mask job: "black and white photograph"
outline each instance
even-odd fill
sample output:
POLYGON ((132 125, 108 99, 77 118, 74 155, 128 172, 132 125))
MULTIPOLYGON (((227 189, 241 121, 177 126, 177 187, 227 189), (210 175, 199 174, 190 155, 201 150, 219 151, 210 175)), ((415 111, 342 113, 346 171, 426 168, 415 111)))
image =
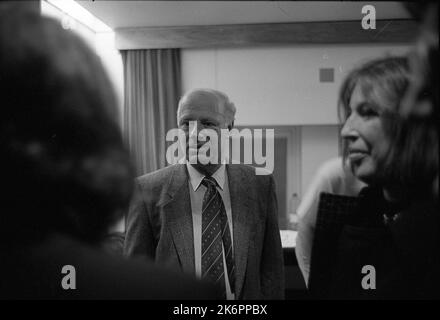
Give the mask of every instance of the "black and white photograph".
POLYGON ((0 119, 2 201, 0 219, 0 300, 152 300, 159 318, 213 318, 225 316, 276 317, 277 308, 289 307, 296 301, 349 300, 440 300, 440 219, 438 207, 438 2, 344 1, 194 1, 17 0, 0 2, 0 93, 3 113, 0 119))

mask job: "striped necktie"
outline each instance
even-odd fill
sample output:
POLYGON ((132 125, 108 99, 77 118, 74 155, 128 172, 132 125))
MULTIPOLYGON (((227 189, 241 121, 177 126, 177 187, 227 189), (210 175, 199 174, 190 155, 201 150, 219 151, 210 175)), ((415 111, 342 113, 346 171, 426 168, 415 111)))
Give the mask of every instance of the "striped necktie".
POLYGON ((235 276, 234 260, 233 257, 231 235, 225 208, 220 194, 216 187, 218 183, 211 177, 205 177, 201 183, 207 188, 203 199, 202 212, 202 277, 220 285, 226 299, 226 294, 222 248, 222 243, 224 250, 230 287, 232 292, 234 292, 235 276))

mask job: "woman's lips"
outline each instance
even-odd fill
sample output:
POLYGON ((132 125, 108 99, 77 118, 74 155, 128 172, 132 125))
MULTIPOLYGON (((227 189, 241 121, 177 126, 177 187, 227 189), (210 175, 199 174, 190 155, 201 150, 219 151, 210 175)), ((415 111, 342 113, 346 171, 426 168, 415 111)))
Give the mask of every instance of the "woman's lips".
POLYGON ((348 155, 348 159, 351 161, 358 161, 362 159, 368 155, 366 152, 360 151, 350 151, 348 155))

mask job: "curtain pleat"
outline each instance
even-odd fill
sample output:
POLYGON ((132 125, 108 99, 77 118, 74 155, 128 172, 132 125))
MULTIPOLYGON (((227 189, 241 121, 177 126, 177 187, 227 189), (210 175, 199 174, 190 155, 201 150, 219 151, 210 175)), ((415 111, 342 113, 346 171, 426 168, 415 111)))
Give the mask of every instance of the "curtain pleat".
POLYGON ((129 147, 135 167, 137 176, 162 168, 166 166, 166 149, 168 145, 165 140, 167 131, 176 127, 176 118, 177 106, 181 91, 180 54, 180 49, 150 49, 146 50, 121 50, 124 68, 124 97, 123 128, 124 138, 129 147))

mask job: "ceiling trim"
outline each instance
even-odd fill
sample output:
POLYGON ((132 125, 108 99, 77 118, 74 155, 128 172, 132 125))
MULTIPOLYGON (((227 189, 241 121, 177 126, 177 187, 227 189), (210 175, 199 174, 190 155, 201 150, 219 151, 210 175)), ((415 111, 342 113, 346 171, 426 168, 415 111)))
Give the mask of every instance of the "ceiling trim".
POLYGON ((396 20, 376 20, 376 29, 363 30, 359 20, 353 21, 310 22, 254 24, 218 25, 167 27, 150 27, 115 29, 115 38, 116 48, 120 50, 137 49, 182 48, 201 48, 214 47, 271 45, 288 44, 345 44, 368 43, 408 43, 414 41, 418 29, 417 24, 414 20, 406 19, 396 20))

